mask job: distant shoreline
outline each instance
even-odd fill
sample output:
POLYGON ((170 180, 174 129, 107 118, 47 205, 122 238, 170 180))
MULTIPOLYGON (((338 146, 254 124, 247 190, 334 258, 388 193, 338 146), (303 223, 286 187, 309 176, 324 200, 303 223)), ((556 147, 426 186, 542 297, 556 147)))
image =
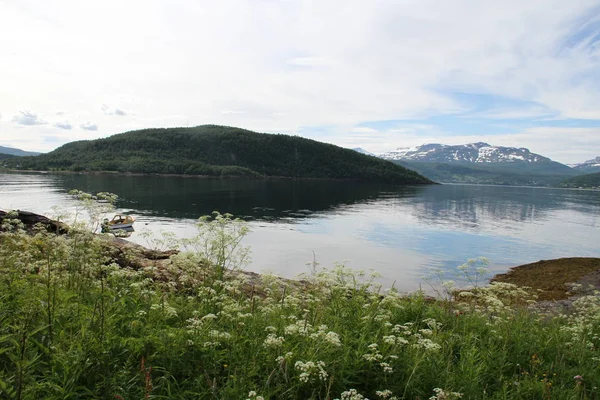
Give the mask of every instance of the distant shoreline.
POLYGON ((347 182, 376 183, 386 185, 412 186, 439 185, 441 184, 436 182, 426 183, 414 183, 406 184, 379 182, 371 182, 366 180, 356 179, 305 177, 275 176, 264 176, 220 175, 200 175, 178 174, 148 173, 109 171, 70 171, 54 170, 50 171, 40 170, 26 170, 4 169, 0 168, 0 172, 21 173, 44 174, 71 175, 108 175, 131 176, 149 176, 174 177, 204 179, 238 179, 261 180, 288 180, 311 181, 326 181, 347 182))

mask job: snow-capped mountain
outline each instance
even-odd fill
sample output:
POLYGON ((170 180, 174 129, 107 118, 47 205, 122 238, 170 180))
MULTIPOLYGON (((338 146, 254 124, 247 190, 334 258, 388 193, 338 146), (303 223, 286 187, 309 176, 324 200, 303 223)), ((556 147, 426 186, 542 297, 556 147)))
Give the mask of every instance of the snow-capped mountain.
POLYGON ((588 173, 600 172, 600 156, 593 159, 585 161, 586 162, 575 164, 569 164, 570 167, 577 170, 588 173))
POLYGON ((457 162, 464 163, 525 163, 552 162, 549 158, 531 152, 526 148, 505 147, 499 146, 493 146, 487 143, 479 142, 462 145, 427 144, 419 146, 406 148, 401 148, 378 155, 379 157, 390 160, 422 161, 444 163, 453 163, 457 162))
POLYGON ((352 148, 352 150, 353 150, 360 153, 373 156, 377 156, 376 155, 360 147, 356 147, 358 148, 352 148))

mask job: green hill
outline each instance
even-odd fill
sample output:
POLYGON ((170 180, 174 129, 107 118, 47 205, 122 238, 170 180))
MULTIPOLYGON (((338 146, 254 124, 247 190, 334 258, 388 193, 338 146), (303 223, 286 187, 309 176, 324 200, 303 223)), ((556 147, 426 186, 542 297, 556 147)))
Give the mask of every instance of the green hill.
POLYGON ((509 185, 552 186, 568 178, 579 174, 579 172, 557 162, 537 163, 446 163, 419 161, 396 160, 395 163, 416 171, 424 176, 437 182, 452 183, 509 185))
MULTIPOLYGON (((277 134, 263 134, 237 128, 211 125, 189 128, 146 129, 119 134, 103 139, 68 143, 51 152, 34 157, 19 157, 20 169, 80 171, 116 171, 121 172, 221 176, 242 176, 345 179, 408 184, 423 184, 432 182, 413 171, 387 161, 336 146, 296 136, 277 134)), ((17 167, 15 162, 8 160, 9 166, 17 167)))
POLYGON ((600 172, 596 172, 598 173, 587 174, 567 179, 563 181, 558 184, 559 187, 570 188, 600 188, 600 172))

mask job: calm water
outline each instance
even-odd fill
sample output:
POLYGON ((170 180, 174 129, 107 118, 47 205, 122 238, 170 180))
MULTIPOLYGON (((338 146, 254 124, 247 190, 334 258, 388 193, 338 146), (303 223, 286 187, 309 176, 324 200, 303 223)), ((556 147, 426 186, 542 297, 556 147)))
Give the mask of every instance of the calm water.
POLYGON ((522 187, 451 185, 404 187, 340 182, 273 180, 229 180, 144 176, 19 174, 0 174, 0 209, 22 209, 51 216, 56 205, 68 209, 74 205, 67 195, 69 189, 78 189, 90 192, 109 191, 120 195, 119 210, 137 215, 136 230, 128 240, 147 245, 144 230, 159 235, 161 231, 173 232, 180 237, 193 236, 195 219, 216 210, 248 219, 252 230, 244 242, 252 248, 253 263, 247 268, 258 272, 269 270, 286 277, 293 277, 310 270, 305 264, 315 259, 326 268, 340 261, 353 268, 379 271, 385 284, 395 282, 401 290, 416 290, 432 267, 452 271, 469 258, 484 256, 489 259, 492 272, 502 272, 512 266, 544 259, 578 256, 600 257, 600 192, 522 187))

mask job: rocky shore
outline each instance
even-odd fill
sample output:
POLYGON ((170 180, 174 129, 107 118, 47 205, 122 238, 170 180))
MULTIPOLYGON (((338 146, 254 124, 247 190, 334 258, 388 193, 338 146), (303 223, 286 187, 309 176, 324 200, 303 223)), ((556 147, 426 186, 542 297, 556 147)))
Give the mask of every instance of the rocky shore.
MULTIPOLYGON (((574 300, 582 296, 592 294, 600 289, 600 258, 582 257, 573 257, 548 260, 542 260, 532 263, 513 267, 508 272, 494 276, 490 282, 504 282, 532 288, 537 293, 539 305, 544 308, 568 309, 574 300)), ((117 237, 108 236, 109 240, 105 242, 112 261, 124 268, 141 269, 151 265, 160 270, 164 268, 171 257, 179 252, 175 250, 161 251, 153 250, 117 237)), ((33 232, 35 225, 43 226, 46 231, 61 234, 68 233, 69 227, 63 223, 52 220, 44 216, 25 211, 17 211, 16 215, 11 217, 19 219, 24 225, 27 232, 33 232)), ((252 272, 238 271, 250 278, 251 282, 260 278, 258 274, 252 272)), ((0 232, 2 224, 9 215, 4 211, 0 210, 0 232)), ((292 282, 286 279, 281 280, 292 282)))

